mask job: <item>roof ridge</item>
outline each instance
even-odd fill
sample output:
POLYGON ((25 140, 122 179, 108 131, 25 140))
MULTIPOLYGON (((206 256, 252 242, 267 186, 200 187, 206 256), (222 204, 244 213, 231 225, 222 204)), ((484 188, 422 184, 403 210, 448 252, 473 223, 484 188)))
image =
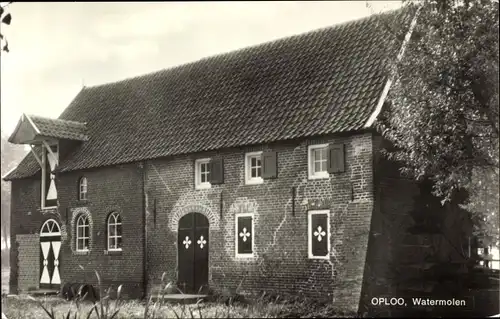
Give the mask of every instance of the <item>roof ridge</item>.
POLYGON ((327 30, 331 30, 356 24, 366 22, 366 21, 380 16, 393 14, 397 11, 402 11, 404 8, 398 8, 376 13, 355 19, 345 21, 299 33, 262 42, 255 44, 249 45, 232 50, 207 56, 188 62, 146 73, 134 76, 130 76, 122 79, 89 86, 83 86, 82 91, 106 86, 116 84, 121 84, 133 80, 138 80, 146 77, 148 78, 155 75, 173 71, 181 68, 185 68, 208 60, 215 59, 249 51, 253 49, 277 43, 290 41, 292 39, 323 32, 327 30))
POLYGON ((84 125, 86 124, 85 122, 81 122, 77 121, 69 120, 58 118, 47 117, 33 114, 23 113, 27 116, 33 119, 33 118, 37 118, 49 120, 56 120, 60 121, 69 122, 71 123, 84 125))

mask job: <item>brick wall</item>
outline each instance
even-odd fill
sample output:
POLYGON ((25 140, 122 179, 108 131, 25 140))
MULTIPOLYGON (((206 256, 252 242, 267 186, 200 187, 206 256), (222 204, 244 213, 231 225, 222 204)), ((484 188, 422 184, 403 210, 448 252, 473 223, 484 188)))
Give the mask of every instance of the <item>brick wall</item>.
POLYGON ((38 289, 40 276, 40 255, 39 236, 36 234, 29 235, 16 235, 16 241, 18 253, 18 291, 24 292, 38 289))
POLYGON ((470 224, 464 221, 462 212, 431 204, 440 201, 430 196, 430 190, 422 187, 422 184, 401 175, 398 164, 383 157, 379 149, 389 147, 389 143, 376 135, 373 140, 374 193, 375 203, 371 224, 371 228, 366 261, 362 297, 360 301, 360 312, 368 312, 370 316, 395 316, 408 315, 408 309, 375 306, 371 305, 370 300, 375 297, 396 297, 416 296, 422 293, 426 296, 430 296, 432 291, 428 281, 423 278, 423 270, 427 264, 444 260, 458 259, 455 249, 450 245, 461 247, 461 242, 466 236, 461 232, 463 228, 470 228, 470 224), (416 224, 412 213, 424 214, 424 207, 430 207, 431 214, 437 216, 441 215, 450 218, 456 222, 442 227, 444 232, 449 234, 450 242, 440 234, 413 234, 408 230, 416 224), (433 255, 437 251, 439 256, 433 255))
POLYGON ((57 181, 60 212, 67 235, 63 240, 61 252, 63 259, 61 266, 61 275, 62 283, 85 283, 97 284, 97 278, 94 271, 98 271, 105 287, 112 286, 116 289, 118 285, 123 284, 123 297, 141 297, 143 293, 143 230, 142 224, 143 208, 142 171, 139 164, 130 164, 98 169, 60 174, 57 181), (111 212, 118 212, 122 217, 123 241, 123 248, 121 252, 107 252, 107 218, 111 212), (91 234, 89 253, 76 252, 75 234, 76 220, 80 213, 86 213, 90 216, 91 234), (78 200, 78 181, 83 176, 87 177, 88 191, 88 200, 82 201, 78 200))
POLYGON ((322 299, 332 300, 340 307, 350 310, 357 310, 361 288, 370 221, 373 207, 372 172, 372 134, 365 134, 351 137, 326 138, 235 149, 150 161, 146 164, 147 176, 148 271, 150 287, 155 286, 165 271, 167 279, 175 283, 177 276, 177 222, 182 215, 191 212, 202 212, 211 220, 210 229, 209 285, 216 289, 235 289, 239 287, 240 292, 258 292, 262 290, 305 295, 322 299), (328 142, 344 142, 346 146, 346 172, 331 175, 329 179, 319 180, 307 180, 308 145, 328 142), (329 260, 308 260, 307 245, 307 211, 316 209, 330 209, 331 232, 331 254, 329 260), (245 151, 272 150, 278 152, 278 178, 256 185, 245 185, 244 162, 245 151), (255 228, 255 259, 235 259, 235 212, 253 212, 255 228), (196 190, 194 186, 194 159, 207 157, 224 159, 225 181, 223 185, 213 185, 210 189, 196 190), (295 212, 292 212, 291 188, 296 186, 295 212))
MULTIPOLYGON (((11 242, 15 243, 16 235, 35 234, 33 238, 38 246, 40 228, 45 220, 53 218, 60 224, 62 236, 62 245, 60 254, 60 273, 62 283, 86 283, 97 284, 95 269, 99 272, 105 286, 116 286, 123 284, 123 297, 141 297, 143 293, 143 234, 141 224, 143 213, 142 169, 136 164, 119 166, 57 175, 57 181, 59 209, 47 211, 40 210, 40 182, 39 176, 29 179, 12 181, 11 232, 11 242), (88 254, 80 255, 75 252, 74 233, 74 222, 78 213, 83 211, 88 212, 92 222, 91 248, 88 254), (123 252, 107 253, 106 222, 109 212, 117 211, 122 215, 123 229, 123 252), (78 181, 81 176, 86 176, 88 181, 88 201, 77 201, 78 181)), ((23 258, 17 245, 13 245, 11 251, 11 263, 10 288, 13 293, 17 293, 18 281, 18 257, 23 258)), ((39 277, 39 270, 32 268, 33 276, 39 277)))
MULTIPOLYGON (((29 179, 18 180, 12 181, 11 204, 11 221, 10 238, 12 245, 10 251, 10 271, 9 284, 11 293, 17 293, 18 289, 18 250, 17 235, 27 235, 39 233, 41 226, 46 219, 56 217, 51 213, 42 214, 39 209, 40 201, 40 182, 39 175, 29 179)), ((33 273, 38 276, 39 272, 33 269, 33 273)))
MULTIPOLYGON (((132 164, 61 174, 57 176, 60 209, 51 211, 39 211, 40 177, 12 182, 11 242, 16 243, 16 235, 38 234, 42 223, 50 217, 60 222, 62 232, 61 269, 61 282, 97 282, 94 270, 99 271, 106 286, 124 284, 125 296, 140 297, 143 292, 144 242, 143 221, 144 211, 147 221, 147 281, 149 289, 155 287, 164 272, 166 280, 176 283, 177 277, 177 226, 180 218, 187 213, 198 212, 207 216, 210 221, 209 285, 216 290, 237 289, 242 293, 271 292, 297 294, 333 301, 339 309, 357 310, 359 301, 365 309, 370 298, 385 294, 396 294, 399 278, 393 274, 397 263, 403 259, 408 245, 425 245, 425 241, 401 230, 413 223, 409 213, 416 208, 415 197, 422 191, 413 181, 400 177, 394 164, 380 157, 382 138, 367 134, 296 141, 187 155, 132 164), (308 145, 343 141, 346 145, 346 171, 322 180, 307 180, 308 145), (307 211, 318 209, 330 209, 331 252, 329 260, 312 260, 307 257, 307 211), (244 162, 245 152, 271 149, 278 152, 278 178, 256 185, 245 185, 244 162), (254 212, 255 238, 255 259, 235 259, 235 216, 237 212, 254 212), (197 191, 194 186, 194 159, 207 157, 224 159, 225 183, 197 191), (90 253, 83 255, 74 252, 74 218, 83 211, 92 217, 92 237, 90 253), (123 215, 123 252, 119 254, 106 254, 106 218, 113 210, 123 215), (78 180, 82 175, 88 178, 88 201, 77 201, 78 180), (292 204, 292 187, 296 188, 296 199, 292 204)), ((16 293, 18 284, 18 259, 24 248, 13 245, 11 251, 11 292, 16 293)), ((441 239, 440 246, 444 259, 448 256, 449 247, 441 239)), ((38 277, 39 271, 32 270, 38 277)))

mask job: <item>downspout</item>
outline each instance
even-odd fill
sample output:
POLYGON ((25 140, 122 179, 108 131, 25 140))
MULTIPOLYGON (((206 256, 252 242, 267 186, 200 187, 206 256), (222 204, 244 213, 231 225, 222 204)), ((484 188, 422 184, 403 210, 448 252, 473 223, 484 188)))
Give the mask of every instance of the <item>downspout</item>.
POLYGON ((147 224, 148 204, 147 183, 147 179, 146 162, 144 161, 139 163, 142 170, 142 189, 143 197, 142 195, 143 207, 143 211, 142 220, 144 229, 143 230, 143 298, 147 298, 148 277, 147 274, 147 239, 148 241, 147 232, 147 224))

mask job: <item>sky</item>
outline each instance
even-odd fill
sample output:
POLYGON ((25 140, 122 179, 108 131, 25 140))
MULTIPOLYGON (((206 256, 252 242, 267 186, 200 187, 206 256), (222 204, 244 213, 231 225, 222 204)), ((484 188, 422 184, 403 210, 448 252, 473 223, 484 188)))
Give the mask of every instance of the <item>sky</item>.
POLYGON ((275 2, 129 2, 102 3, 76 2, 49 3, 35 2, 10 4, 7 10, 12 14, 11 26, 2 25, 2 31, 9 43, 10 53, 1 53, 1 134, 10 135, 22 113, 57 118, 83 87, 112 82, 198 60, 205 57, 360 18, 379 12, 398 8, 402 1, 281 1, 275 2))

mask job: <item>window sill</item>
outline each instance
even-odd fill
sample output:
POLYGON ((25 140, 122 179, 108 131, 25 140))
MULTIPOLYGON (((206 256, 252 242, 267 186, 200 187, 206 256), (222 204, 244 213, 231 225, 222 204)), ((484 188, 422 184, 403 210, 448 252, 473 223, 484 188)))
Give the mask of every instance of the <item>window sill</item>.
POLYGON ((122 249, 117 249, 115 250, 105 250, 104 253, 106 255, 113 256, 117 256, 122 255, 123 251, 122 249))
POLYGON ((195 186, 195 188, 196 190, 209 189, 211 188, 211 184, 207 183, 205 184, 199 184, 195 186))
POLYGON ((310 180, 312 180, 327 179, 331 176, 327 173, 320 173, 322 174, 313 175, 309 175, 308 178, 310 180))
POLYGON ((252 179, 246 180, 245 185, 257 185, 265 183, 263 182, 265 181, 261 178, 256 178, 252 179))
POLYGON ((83 255, 81 256, 89 255, 90 251, 91 250, 77 250, 72 253, 75 255, 83 255))
POLYGON ((248 253, 250 254, 237 254, 236 253, 235 258, 239 260, 244 259, 254 259, 255 257, 256 256, 252 253, 248 253))
POLYGON ((310 255, 309 254, 308 259, 313 260, 329 260, 330 258, 330 256, 329 255, 325 256, 314 256, 310 255))

